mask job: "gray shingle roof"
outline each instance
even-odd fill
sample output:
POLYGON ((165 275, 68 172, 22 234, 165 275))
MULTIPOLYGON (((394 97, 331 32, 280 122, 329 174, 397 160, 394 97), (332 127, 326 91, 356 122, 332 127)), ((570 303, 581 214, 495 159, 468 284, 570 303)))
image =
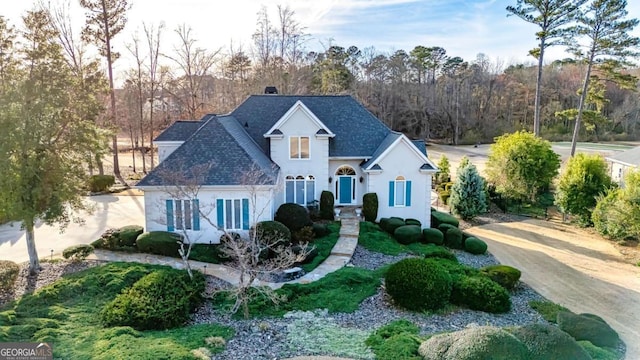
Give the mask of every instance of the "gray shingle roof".
POLYGON ((355 156, 370 157, 389 133, 390 129, 358 102, 350 96, 293 96, 271 95, 255 95, 250 97, 230 114, 242 124, 247 123, 246 131, 262 149, 267 154, 269 145, 263 135, 299 100, 325 124, 336 136, 330 141, 329 156, 335 157, 344 156, 355 156))
POLYGON ((203 125, 212 115, 206 115, 202 120, 194 121, 177 121, 170 126, 161 133, 154 141, 186 141, 191 135, 197 131, 199 127, 203 125))
POLYGON ((182 171, 187 178, 193 176, 189 169, 205 168, 211 165, 198 181, 202 185, 275 185, 278 169, 242 130, 242 126, 234 120, 227 117, 219 118, 212 116, 183 144, 138 183, 137 187, 156 186, 168 186, 175 185, 176 178, 166 174, 172 174, 182 171), (258 169, 262 170, 261 175, 257 177, 258 169))
POLYGON ((634 148, 617 154, 606 158, 609 160, 633 166, 640 166, 640 147, 636 147, 634 148))
POLYGON ((380 156, 385 151, 399 138, 403 135, 398 132, 390 132, 380 144, 372 155, 370 159, 361 166, 363 169, 378 161, 380 156))
POLYGON ((422 154, 427 155, 428 155, 427 152, 426 145, 424 141, 425 140, 412 140, 412 143, 419 149, 422 154))

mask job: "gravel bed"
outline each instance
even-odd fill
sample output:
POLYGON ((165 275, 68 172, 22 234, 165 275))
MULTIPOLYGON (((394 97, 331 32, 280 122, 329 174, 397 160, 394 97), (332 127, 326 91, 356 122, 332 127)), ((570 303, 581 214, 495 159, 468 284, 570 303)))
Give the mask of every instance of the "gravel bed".
MULTIPOLYGON (((375 295, 364 300, 355 312, 324 315, 327 322, 346 328, 372 331, 394 320, 407 319, 417 324, 424 335, 446 331, 454 331, 477 325, 512 326, 540 322, 544 322, 543 318, 527 304, 532 300, 543 300, 545 299, 524 283, 520 283, 512 293, 512 309, 506 314, 492 314, 466 309, 457 309, 449 313, 430 315, 410 312, 394 307, 382 286, 375 295)), ((194 315, 192 323, 217 323, 235 328, 236 335, 228 341, 224 352, 213 357, 215 359, 233 360, 254 359, 280 359, 306 355, 310 355, 308 350, 292 348, 287 338, 289 319, 273 318, 242 320, 235 319, 214 309, 208 301, 194 315)), ((370 269, 375 269, 411 256, 407 254, 391 256, 369 251, 358 246, 349 265, 370 269)), ((480 267, 499 263, 491 254, 477 256, 458 250, 453 250, 460 262, 475 267, 480 267)))
POLYGON ((20 264, 20 272, 12 289, 5 292, 0 291, 0 306, 10 302, 26 294, 48 285, 54 282, 64 275, 80 271, 99 265, 101 263, 97 261, 86 260, 81 262, 76 262, 63 260, 40 262, 41 270, 35 275, 29 275, 28 267, 28 263, 24 263, 20 264))

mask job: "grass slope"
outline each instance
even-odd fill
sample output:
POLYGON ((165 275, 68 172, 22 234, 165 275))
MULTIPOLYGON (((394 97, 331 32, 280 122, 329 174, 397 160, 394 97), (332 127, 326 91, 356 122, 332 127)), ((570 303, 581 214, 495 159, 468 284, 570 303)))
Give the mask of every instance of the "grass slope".
POLYGON ((329 256, 339 237, 340 226, 340 222, 334 222, 327 225, 330 233, 323 237, 315 239, 310 245, 315 246, 318 251, 318 254, 310 263, 302 265, 301 268, 308 272, 312 271, 320 264, 329 256))
POLYGON ((388 233, 384 231, 376 224, 369 222, 361 222, 359 235, 358 244, 370 251, 376 252, 388 255, 397 255, 407 253, 423 256, 443 248, 435 246, 432 244, 414 243, 407 245, 400 244, 388 233))
POLYGON ((104 328, 99 322, 99 314, 105 304, 110 301, 124 289, 130 286, 145 275, 157 269, 166 267, 127 263, 112 263, 66 276, 56 282, 22 298, 0 309, 0 342, 20 341, 49 342, 53 344, 54 358, 75 359, 116 359, 124 356, 128 359, 192 359, 191 350, 202 347, 208 347, 213 353, 221 351, 220 347, 206 346, 204 339, 211 336, 220 336, 227 339, 234 335, 232 329, 213 324, 192 326, 163 331, 137 331, 129 327, 104 328))

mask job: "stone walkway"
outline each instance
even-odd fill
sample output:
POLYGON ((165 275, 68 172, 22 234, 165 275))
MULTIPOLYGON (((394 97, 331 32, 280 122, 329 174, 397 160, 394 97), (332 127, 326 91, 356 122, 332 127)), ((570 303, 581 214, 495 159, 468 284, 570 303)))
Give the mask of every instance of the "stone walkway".
MULTIPOLYGON (((347 213, 340 216, 341 225, 339 238, 328 257, 317 267, 312 271, 297 279, 287 282, 276 283, 257 281, 256 286, 268 286, 273 289, 277 289, 288 283, 308 283, 316 281, 333 272, 343 267, 350 261, 358 242, 359 224, 360 219, 353 214, 347 213)), ((148 264, 165 265, 178 269, 184 269, 184 264, 181 259, 158 255, 139 253, 127 253, 96 249, 94 254, 90 255, 88 259, 113 262, 117 261, 128 262, 135 262, 148 264)), ((223 265, 190 260, 189 262, 192 269, 217 277, 233 285, 238 285, 240 275, 238 271, 230 267, 223 265)))

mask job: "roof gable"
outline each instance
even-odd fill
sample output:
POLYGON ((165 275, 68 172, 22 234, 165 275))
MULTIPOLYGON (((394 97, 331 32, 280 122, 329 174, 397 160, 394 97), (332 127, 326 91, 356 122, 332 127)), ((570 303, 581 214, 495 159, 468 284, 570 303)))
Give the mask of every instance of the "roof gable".
POLYGON ((640 166, 640 146, 623 152, 621 152, 607 158, 607 159, 614 162, 621 163, 630 166, 640 166))
POLYGON ((426 155, 419 147, 419 143, 408 139, 404 134, 397 132, 391 132, 380 144, 378 148, 370 159, 361 166, 365 170, 374 170, 376 166, 380 167, 378 163, 388 155, 395 147, 404 145, 408 148, 422 161, 421 170, 437 169, 435 165, 430 160, 426 155))
POLYGON ((212 115, 206 115, 202 120, 192 121, 177 121, 175 122, 154 139, 154 142, 173 141, 177 141, 181 142, 185 141, 201 127, 212 115))
POLYGON ((329 157, 362 157, 369 158, 391 130, 359 103, 350 96, 295 96, 273 95, 252 95, 230 114, 241 124, 246 124, 245 130, 264 152, 268 153, 269 149, 267 139, 263 136, 299 101, 325 125, 335 135, 331 140, 329 146, 329 157))
POLYGON ((330 136, 335 136, 331 130, 306 106, 304 104, 302 101, 298 100, 264 135, 264 137, 269 137, 273 135, 278 135, 282 134, 281 127, 289 121, 291 120, 294 115, 298 112, 302 112, 318 127, 319 131, 324 131, 324 133, 330 136))

